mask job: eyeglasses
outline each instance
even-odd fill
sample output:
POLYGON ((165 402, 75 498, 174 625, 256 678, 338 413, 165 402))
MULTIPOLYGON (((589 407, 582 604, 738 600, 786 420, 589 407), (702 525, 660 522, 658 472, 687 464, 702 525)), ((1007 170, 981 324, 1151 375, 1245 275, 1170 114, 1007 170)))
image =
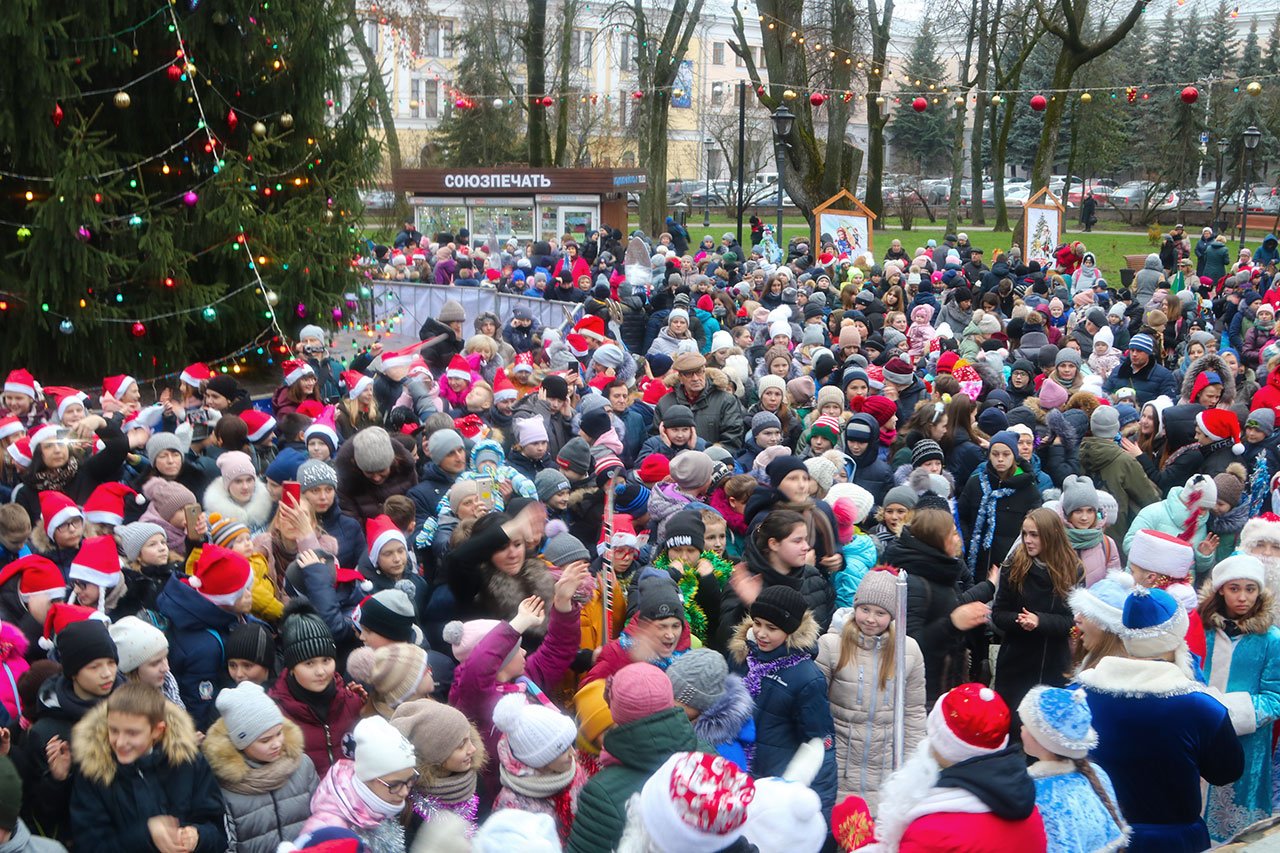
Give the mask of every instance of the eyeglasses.
POLYGON ((376 779, 376 781, 385 786, 390 794, 396 795, 407 794, 414 786, 420 778, 420 774, 415 771, 410 779, 390 783, 382 779, 376 779))
POLYGON ((706 372, 704 367, 699 369, 691 371, 679 371, 679 375, 684 378, 696 378, 705 376, 706 372))

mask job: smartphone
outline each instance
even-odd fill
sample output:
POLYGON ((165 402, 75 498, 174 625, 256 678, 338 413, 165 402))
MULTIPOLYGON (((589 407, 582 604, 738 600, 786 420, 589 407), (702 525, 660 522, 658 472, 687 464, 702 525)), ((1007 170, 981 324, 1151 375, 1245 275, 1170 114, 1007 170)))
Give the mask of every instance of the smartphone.
POLYGON ((482 502, 491 510, 495 508, 494 479, 492 476, 482 476, 476 479, 478 494, 482 502))
POLYGON ((184 507, 184 513, 187 530, 189 534, 193 532, 197 529, 202 510, 201 505, 197 503, 189 504, 184 507))
POLYGON ((300 505, 301 498, 300 485, 298 481, 286 481, 282 483, 282 500, 288 499, 292 506, 296 507, 300 505))

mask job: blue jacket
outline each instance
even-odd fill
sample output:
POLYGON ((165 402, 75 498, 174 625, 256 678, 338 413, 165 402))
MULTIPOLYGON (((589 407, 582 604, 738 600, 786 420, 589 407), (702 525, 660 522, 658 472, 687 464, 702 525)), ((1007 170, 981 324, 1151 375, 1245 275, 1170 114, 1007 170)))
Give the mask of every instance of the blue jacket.
POLYGON ((157 600, 159 611, 170 620, 168 635, 170 668, 178 683, 182 700, 198 728, 203 731, 212 723, 215 716, 214 697, 227 680, 225 641, 233 625, 242 620, 236 614, 216 606, 188 584, 186 577, 176 577, 164 587, 157 600))
POLYGON ((327 512, 318 519, 325 532, 333 536, 338 542, 338 564, 345 568, 353 568, 366 551, 366 538, 361 523, 354 518, 342 513, 336 500, 327 512))
POLYGON ((812 657, 816 650, 820 627, 807 610, 802 623, 780 648, 761 654, 747 635, 751 622, 748 618, 740 622, 728 647, 741 672, 750 672, 749 658, 763 663, 799 653, 806 656, 792 665, 762 678, 755 700, 756 747, 750 772, 757 777, 781 776, 801 745, 814 738, 822 740, 825 746, 822 767, 810 786, 821 798, 824 813, 829 813, 835 802, 837 791, 837 771, 834 747, 835 730, 828 699, 826 679, 812 657))
MULTIPOLYGON (((870 492, 876 505, 880 505, 887 491, 893 487, 893 472, 889 463, 880 457, 880 445, 878 440, 874 440, 869 443, 866 451, 860 456, 850 456, 854 464, 852 470, 846 471, 849 481, 855 483, 870 492)), ((867 425, 875 437, 879 432, 879 425, 873 416, 863 413, 856 413, 850 419, 850 423, 857 422, 867 425)))
POLYGON ((1102 389, 1110 395, 1121 388, 1130 387, 1134 389, 1139 406, 1144 405, 1159 396, 1164 395, 1176 400, 1178 396, 1178 390, 1172 372, 1152 359, 1146 368, 1135 372, 1127 355, 1106 379, 1102 389))
POLYGON ((846 543, 841 546, 844 559, 844 569, 834 574, 832 579, 836 594, 836 608, 852 607, 855 593, 862 579, 878 561, 878 551, 873 537, 865 533, 858 532, 846 543))

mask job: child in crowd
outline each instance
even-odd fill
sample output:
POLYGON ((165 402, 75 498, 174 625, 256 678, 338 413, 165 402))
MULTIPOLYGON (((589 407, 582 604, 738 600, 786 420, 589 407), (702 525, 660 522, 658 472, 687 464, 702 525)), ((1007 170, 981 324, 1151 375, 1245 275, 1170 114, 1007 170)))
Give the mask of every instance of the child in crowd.
POLYGON ((227 674, 233 686, 248 681, 265 688, 273 681, 276 659, 275 640, 270 628, 261 622, 249 621, 234 625, 224 643, 227 674))
MULTIPOLYGON (((270 568, 266 556, 255 550, 249 527, 241 521, 214 513, 209 516, 209 540, 212 544, 231 550, 248 560, 253 574, 251 614, 273 625, 283 617, 283 606, 270 574, 270 568)), ((200 548, 195 548, 188 557, 188 566, 194 566, 199 557, 200 548)))
POLYGON ((1082 562, 1085 573, 1084 583, 1086 587, 1104 578, 1112 571, 1118 571, 1122 568, 1119 549, 1114 540, 1103 532, 1107 522, 1100 497, 1090 478, 1068 475, 1063 482, 1062 498, 1059 503, 1059 513, 1065 522, 1068 539, 1082 562))
POLYGON ((494 809, 515 808, 530 812, 550 814, 555 819, 562 842, 567 842, 577 808, 578 796, 587 779, 586 774, 577 761, 573 746, 577 731, 573 721, 552 707, 527 703, 523 696, 512 694, 503 697, 494 708, 494 725, 503 733, 498 741, 497 756, 502 787, 494 802, 494 809))
POLYGON ((898 538, 909 523, 919 497, 913 488, 903 484, 889 490, 875 516, 877 523, 868 532, 874 539, 881 554, 898 538))
POLYGON ((160 690, 169 701, 184 709, 177 682, 170 670, 168 659, 169 644, 164 632, 153 624, 135 616, 125 616, 110 626, 109 631, 118 651, 118 672, 130 681, 138 681, 160 690))
POLYGON ((713 636, 719 623, 720 593, 732 570, 732 564, 706 546, 705 521, 707 510, 690 509, 682 511, 669 519, 663 527, 663 540, 660 544, 660 552, 653 561, 654 569, 666 572, 677 585, 690 629, 701 641, 713 636))
POLYGON ((675 703, 684 710, 699 738, 712 746, 717 753, 744 771, 748 770, 749 757, 755 746, 755 704, 740 675, 729 673, 727 663, 721 654, 709 649, 694 649, 672 662, 665 672, 671 681, 675 703))
POLYGON ((169 549, 167 536, 163 528, 153 523, 139 521, 134 523, 119 525, 114 529, 114 537, 125 563, 121 570, 129 592, 128 598, 140 609, 155 610, 160 593, 175 573, 183 571, 183 563, 169 549))
POLYGON ((874 498, 867 490, 853 483, 841 483, 829 490, 826 500, 835 517, 844 560, 844 569, 833 576, 832 580, 835 587, 837 607, 851 607, 858 585, 879 558, 874 538, 860 529, 874 507, 874 498))
POLYGON ((480 797, 476 790, 479 773, 488 759, 483 742, 475 726, 458 710, 448 705, 427 699, 415 699, 400 705, 392 714, 391 723, 413 746, 417 762, 418 777, 407 799, 411 813, 408 818, 407 839, 410 843, 422 826, 429 824, 438 813, 448 812, 464 821, 469 835, 475 832, 477 824, 480 797))

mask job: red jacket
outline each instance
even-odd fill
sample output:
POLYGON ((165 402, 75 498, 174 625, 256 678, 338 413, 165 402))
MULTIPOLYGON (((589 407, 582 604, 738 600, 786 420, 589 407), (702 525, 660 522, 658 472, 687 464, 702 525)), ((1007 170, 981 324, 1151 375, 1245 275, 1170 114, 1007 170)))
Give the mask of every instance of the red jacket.
POLYGON ((902 836, 898 849, 899 853, 936 853, 941 850, 950 853, 1035 853, 1046 850, 1047 842, 1042 819, 1037 809, 1030 816, 1022 820, 1014 821, 1001 819, 990 813, 940 813, 923 816, 913 821, 902 836))
POLYGON ((1074 249, 1080 242, 1066 243, 1055 252, 1055 262, 1057 270, 1064 277, 1071 275, 1080 267, 1083 255, 1076 255, 1074 249))
POLYGON ((295 697, 290 690, 288 680, 289 671, 285 669, 267 694, 279 705, 283 714, 302 729, 304 740, 304 750, 315 766, 317 775, 323 778, 333 763, 340 759, 350 757, 344 750, 343 741, 359 720, 364 701, 361 697, 346 688, 340 675, 334 674, 336 690, 330 703, 326 721, 321 722, 307 703, 295 697))
POLYGON ((1274 370, 1266 376, 1266 381, 1253 396, 1250 402, 1250 411, 1260 408, 1269 407, 1280 414, 1280 370, 1274 370))

